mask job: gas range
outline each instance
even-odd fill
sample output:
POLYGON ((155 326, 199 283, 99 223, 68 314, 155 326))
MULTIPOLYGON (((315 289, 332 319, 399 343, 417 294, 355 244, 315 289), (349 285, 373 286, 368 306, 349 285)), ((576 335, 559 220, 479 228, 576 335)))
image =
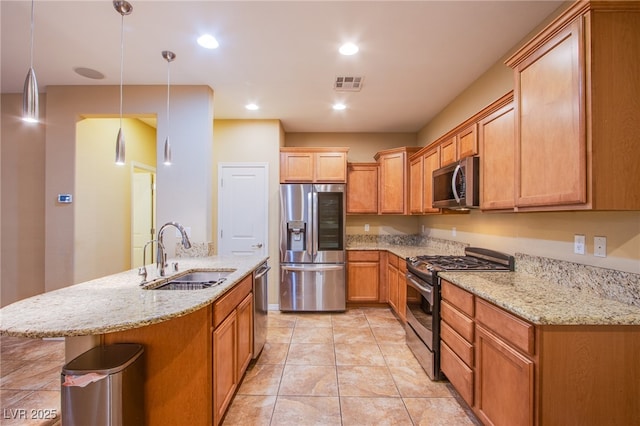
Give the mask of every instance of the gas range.
POLYGON ((407 269, 413 274, 430 283, 433 283, 433 277, 437 272, 444 271, 514 271, 514 260, 513 256, 503 253, 486 249, 474 247, 466 247, 464 256, 438 255, 425 255, 407 258, 407 269))

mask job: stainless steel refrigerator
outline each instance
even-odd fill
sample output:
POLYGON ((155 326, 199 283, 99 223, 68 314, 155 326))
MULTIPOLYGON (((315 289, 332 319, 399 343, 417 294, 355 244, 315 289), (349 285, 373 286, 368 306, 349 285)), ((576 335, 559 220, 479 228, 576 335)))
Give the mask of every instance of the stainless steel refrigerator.
POLYGON ((346 307, 345 238, 345 184, 282 184, 280 188, 281 213, 280 228, 280 311, 344 311, 346 307))

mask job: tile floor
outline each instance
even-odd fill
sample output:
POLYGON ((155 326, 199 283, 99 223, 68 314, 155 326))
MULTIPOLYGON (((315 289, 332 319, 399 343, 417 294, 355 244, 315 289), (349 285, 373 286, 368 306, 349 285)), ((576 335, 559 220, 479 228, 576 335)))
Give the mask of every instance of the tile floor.
MULTIPOLYGON (((224 425, 328 425, 443 425, 452 426, 477 424, 457 401, 448 384, 431 382, 404 343, 404 329, 388 308, 356 308, 340 314, 288 314, 270 311, 267 343, 259 358, 250 365, 224 420, 224 425)), ((42 420, 18 418, 24 413, 28 418, 33 410, 55 410, 60 414, 60 372, 64 362, 64 341, 1 337, 0 345, 0 426, 20 425, 59 426, 59 419, 42 420)))
POLYGON ((250 365, 224 420, 223 425, 443 425, 453 426, 478 424, 470 418, 451 392, 449 383, 433 383, 419 365, 406 345, 404 329, 388 308, 355 308, 341 314, 288 314, 270 311, 267 342, 261 356, 250 365))
POLYGON ((0 425, 4 426, 21 425, 58 425, 60 417, 60 375, 64 362, 64 340, 47 340, 4 337, 0 337, 0 425))

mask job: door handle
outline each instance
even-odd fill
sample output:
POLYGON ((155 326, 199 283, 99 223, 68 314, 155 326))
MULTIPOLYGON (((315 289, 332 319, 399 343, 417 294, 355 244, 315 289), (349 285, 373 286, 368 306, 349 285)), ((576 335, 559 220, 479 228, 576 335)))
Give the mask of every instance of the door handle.
POLYGON ((251 248, 262 248, 263 244, 261 243, 257 243, 259 244, 252 245, 251 248))

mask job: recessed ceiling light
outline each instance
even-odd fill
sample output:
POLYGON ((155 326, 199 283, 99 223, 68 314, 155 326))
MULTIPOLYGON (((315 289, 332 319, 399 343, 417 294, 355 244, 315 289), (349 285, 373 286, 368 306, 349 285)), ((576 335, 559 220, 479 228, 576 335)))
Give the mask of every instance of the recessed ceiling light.
POLYGON ((197 39, 198 44, 203 47, 209 49, 215 49, 220 46, 218 42, 212 35, 206 34, 201 36, 197 39))
POLYGON ((79 75, 87 78, 99 80, 99 79, 103 79, 106 77, 102 73, 96 70, 90 68, 82 67, 76 67, 72 69, 79 75))
POLYGON ((356 54, 359 50, 358 46, 352 43, 345 43, 339 48, 339 52, 343 55, 349 56, 352 55, 356 54))
POLYGON ((337 111, 346 109, 346 105, 338 102, 339 103, 335 103, 332 108, 337 111))
POLYGON ((245 105, 245 107, 247 110, 251 110, 254 111, 259 109, 259 106, 257 104, 253 103, 248 103, 250 104, 245 105))

